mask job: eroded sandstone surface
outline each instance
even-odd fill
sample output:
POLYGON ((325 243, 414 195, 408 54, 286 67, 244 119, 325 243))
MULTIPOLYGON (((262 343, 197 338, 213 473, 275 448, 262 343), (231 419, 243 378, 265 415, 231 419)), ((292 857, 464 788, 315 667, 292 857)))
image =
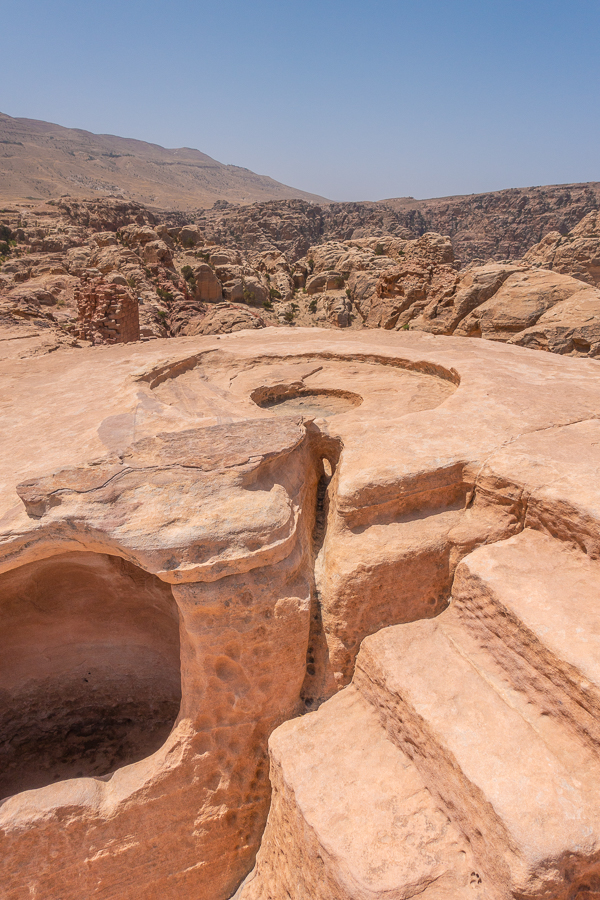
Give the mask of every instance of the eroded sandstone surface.
POLYGON ((498 253, 464 264, 455 228, 447 234, 400 226, 378 211, 356 217, 347 210, 334 213, 300 201, 218 208, 193 215, 149 209, 137 203, 114 199, 85 201, 65 198, 44 204, 6 207, 0 215, 0 343, 5 351, 25 357, 67 346, 75 347, 225 333, 269 327, 312 326, 334 329, 417 330, 510 342, 563 355, 597 357, 600 353, 600 333, 598 329, 600 237, 596 227, 597 211, 591 211, 569 233, 551 232, 522 258, 498 259, 498 253))
POLYGON ((0 881, 7 900, 182 898, 262 900, 537 897, 591 896, 600 880, 600 813, 597 711, 600 707, 598 615, 600 388, 598 362, 536 352, 506 343, 384 330, 322 330, 295 327, 81 348, 0 361, 4 426, 0 439, 0 721, 3 767, 0 809, 0 881))

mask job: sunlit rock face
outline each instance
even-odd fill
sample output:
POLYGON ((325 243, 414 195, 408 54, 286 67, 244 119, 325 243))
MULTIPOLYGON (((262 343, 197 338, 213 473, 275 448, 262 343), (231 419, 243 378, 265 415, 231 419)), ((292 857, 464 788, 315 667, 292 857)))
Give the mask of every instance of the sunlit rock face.
POLYGON ((597 363, 529 352, 517 346, 424 334, 283 328, 80 350, 0 362, 6 424, 0 435, 0 760, 0 874, 7 898, 215 898, 324 898, 562 896, 593 889, 600 861, 596 761, 599 666, 596 649, 599 537, 597 483, 600 393, 597 363))

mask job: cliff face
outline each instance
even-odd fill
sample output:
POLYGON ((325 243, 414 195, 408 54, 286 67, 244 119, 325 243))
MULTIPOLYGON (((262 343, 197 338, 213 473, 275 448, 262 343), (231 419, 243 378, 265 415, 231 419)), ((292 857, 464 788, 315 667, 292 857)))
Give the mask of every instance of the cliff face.
POLYGON ((420 201, 392 200, 383 201, 382 205, 408 217, 421 215, 424 230, 434 231, 451 236, 457 258, 464 264, 477 259, 484 261, 517 259, 550 232, 558 232, 564 236, 591 211, 600 207, 600 183, 590 183, 511 189, 488 193, 420 201))
MULTIPOLYGON (((0 328, 18 339, 21 353, 43 352, 82 340, 105 343, 228 332, 289 324, 350 329, 416 330, 506 341, 562 354, 597 357, 600 353, 600 245, 596 210, 589 213, 566 236, 552 230, 520 260, 462 263, 456 259, 454 243, 461 240, 429 231, 419 236, 400 220, 405 214, 372 204, 341 204, 326 208, 295 200, 241 207, 226 206, 194 214, 152 211, 139 204, 110 199, 102 201, 62 201, 29 208, 17 205, 3 211, 0 223, 5 240, 0 241, 0 328), (31 348, 24 342, 36 336, 31 348)), ((576 215, 574 204, 563 215, 576 215)))
POLYGON ((587 214, 600 209, 600 183, 589 183, 504 190, 483 194, 425 200, 406 198, 386 200, 375 203, 335 203, 319 206, 300 200, 285 200, 196 212, 195 220, 213 232, 214 240, 230 242, 241 248, 266 250, 275 248, 298 257, 306 253, 308 246, 319 241, 350 240, 390 235, 405 239, 419 237, 429 231, 451 236, 456 258, 464 265, 474 261, 507 260, 520 259, 530 248, 552 231, 566 236, 587 214))

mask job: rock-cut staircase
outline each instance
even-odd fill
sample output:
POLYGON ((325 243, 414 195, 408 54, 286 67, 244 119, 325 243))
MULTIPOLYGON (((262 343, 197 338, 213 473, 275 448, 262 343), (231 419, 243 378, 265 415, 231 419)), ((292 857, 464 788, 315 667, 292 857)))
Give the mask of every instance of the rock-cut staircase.
POLYGON ((238 895, 245 900, 403 900, 418 895, 425 900, 503 898, 594 898, 600 895, 600 563, 546 535, 528 529, 511 539, 475 550, 458 566, 450 607, 437 618, 384 629, 363 641, 352 685, 311 714, 281 726, 270 739, 274 800, 256 867, 238 895))

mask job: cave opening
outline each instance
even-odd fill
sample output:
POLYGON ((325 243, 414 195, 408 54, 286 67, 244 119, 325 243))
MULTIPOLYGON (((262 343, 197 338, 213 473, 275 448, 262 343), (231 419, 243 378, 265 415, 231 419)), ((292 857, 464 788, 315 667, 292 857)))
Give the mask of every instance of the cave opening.
POLYGON ((181 685, 178 611, 170 586, 121 558, 89 552, 73 552, 30 563, 0 575, 0 800, 25 790, 35 789, 70 778, 107 776, 119 768, 147 757, 162 746, 177 720, 181 699, 181 685))

